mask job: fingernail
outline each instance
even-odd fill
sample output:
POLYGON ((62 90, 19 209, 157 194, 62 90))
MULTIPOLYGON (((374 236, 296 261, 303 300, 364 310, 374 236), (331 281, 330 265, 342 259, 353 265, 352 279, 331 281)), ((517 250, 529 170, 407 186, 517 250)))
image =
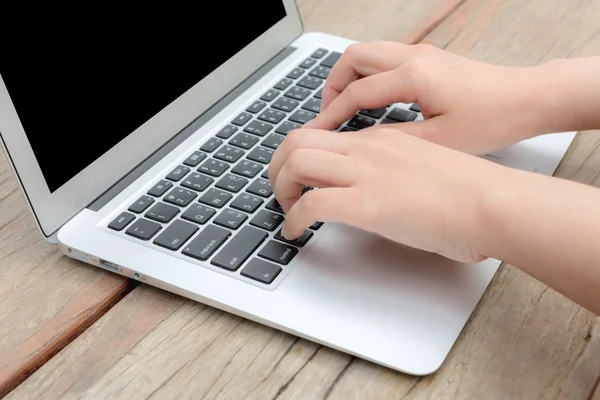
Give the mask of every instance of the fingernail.
POLYGON ((313 120, 306 122, 303 126, 303 128, 307 129, 311 129, 314 128, 315 125, 314 120, 313 120))
POLYGON ((283 224, 282 230, 281 232, 283 237, 289 240, 288 236, 285 221, 283 224))

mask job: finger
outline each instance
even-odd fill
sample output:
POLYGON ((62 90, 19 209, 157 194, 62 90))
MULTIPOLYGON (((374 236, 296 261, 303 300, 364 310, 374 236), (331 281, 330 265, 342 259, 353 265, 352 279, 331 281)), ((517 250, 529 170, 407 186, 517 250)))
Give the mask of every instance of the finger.
POLYGON ((404 64, 411 56, 413 52, 411 47, 400 43, 394 42, 377 41, 377 42, 358 43, 349 46, 332 69, 323 88, 321 111, 325 110, 329 105, 348 85, 362 76, 369 76, 397 68, 404 64))
POLYGON ((273 155, 268 170, 268 174, 271 185, 275 187, 277 183, 277 177, 286 160, 294 150, 302 148, 310 148, 324 150, 340 154, 346 154, 352 140, 350 137, 344 137, 335 132, 318 130, 302 129, 298 129, 290 132, 273 155))
POLYGON ((356 172, 356 168, 353 159, 350 157, 322 150, 304 148, 295 150, 290 155, 281 169, 277 178, 277 182, 273 189, 276 198, 282 207, 285 213, 300 199, 302 190, 305 186, 322 188, 331 187, 348 187, 352 185, 356 172))
POLYGON ((323 111, 314 119, 305 124, 306 128, 314 129, 333 130, 350 118, 361 109, 370 109, 382 107, 388 104, 399 102, 407 103, 416 102, 418 97, 416 80, 413 74, 408 74, 402 66, 394 70, 370 76, 354 82, 350 85, 323 111))
POLYGON ((304 194, 292 207, 286 215, 282 233, 285 238, 289 240, 293 240, 301 236, 309 226, 318 221, 333 223, 344 223, 355 226, 357 225, 356 220, 358 214, 355 209, 344 205, 355 204, 356 192, 354 188, 345 188, 333 187, 312 190, 304 194))
POLYGON ((448 127, 457 125, 450 121, 447 115, 440 115, 427 120, 399 123, 380 125, 376 125, 372 127, 366 128, 362 131, 369 131, 384 127, 388 129, 392 129, 442 146, 473 154, 477 154, 478 141, 474 141, 469 135, 451 134, 448 131, 448 127))

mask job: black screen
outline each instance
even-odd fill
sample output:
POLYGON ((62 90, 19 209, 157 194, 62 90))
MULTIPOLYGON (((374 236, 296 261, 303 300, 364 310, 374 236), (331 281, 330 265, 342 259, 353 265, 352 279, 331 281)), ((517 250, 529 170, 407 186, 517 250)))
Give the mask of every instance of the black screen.
POLYGON ((33 10, 4 10, 3 15, 13 23, 0 25, 0 72, 49 188, 53 192, 207 75, 287 15, 282 0, 264 0, 259 2, 197 2, 194 7, 173 2, 159 3, 153 9, 148 2, 137 8, 125 3, 86 3, 86 10, 72 6, 60 10, 54 3, 45 10, 26 2, 33 10))

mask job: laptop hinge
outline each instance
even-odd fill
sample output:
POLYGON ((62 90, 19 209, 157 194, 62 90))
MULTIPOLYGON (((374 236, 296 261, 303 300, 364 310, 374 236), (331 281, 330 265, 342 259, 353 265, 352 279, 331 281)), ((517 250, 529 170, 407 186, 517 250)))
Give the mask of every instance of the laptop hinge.
POLYGON ((296 50, 294 46, 289 46, 272 58, 254 73, 226 95, 205 112, 187 126, 161 147, 148 157, 90 204, 87 209, 94 211, 98 211, 142 175, 195 132, 221 111, 250 87, 296 50))

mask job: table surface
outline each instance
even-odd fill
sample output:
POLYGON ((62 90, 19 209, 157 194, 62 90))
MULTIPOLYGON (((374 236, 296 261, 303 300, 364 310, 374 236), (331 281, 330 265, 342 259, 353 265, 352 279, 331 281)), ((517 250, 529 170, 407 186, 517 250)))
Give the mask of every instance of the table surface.
MULTIPOLYGON (((439 372, 423 378, 405 375, 183 298, 127 279, 64 257, 41 239, 4 156, 0 157, 0 395, 9 399, 98 398, 307 399, 423 399, 427 398, 496 399, 600 399, 600 319, 510 265, 502 265, 439 372)), ((299 0, 306 30, 328 32, 361 41, 384 39, 410 43, 425 42, 474 59, 505 65, 530 66, 558 57, 574 57, 600 54, 600 0, 299 0)), ((556 176, 600 187, 600 132, 580 132, 556 172, 556 176)))

